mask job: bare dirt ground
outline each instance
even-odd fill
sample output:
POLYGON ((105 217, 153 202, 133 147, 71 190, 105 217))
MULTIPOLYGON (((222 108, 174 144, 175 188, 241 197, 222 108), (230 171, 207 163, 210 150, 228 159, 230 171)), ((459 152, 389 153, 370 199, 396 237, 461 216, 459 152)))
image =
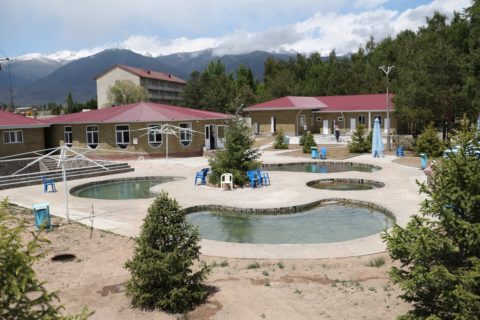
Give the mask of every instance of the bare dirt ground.
MULTIPOLYGON (((397 298, 400 292, 388 279, 387 272, 392 263, 386 254, 340 259, 302 260, 262 260, 230 259, 202 256, 202 260, 214 266, 206 284, 213 289, 207 302, 185 315, 172 315, 159 311, 149 312, 130 308, 130 299, 125 295, 124 285, 130 276, 123 264, 133 255, 134 241, 129 238, 89 228, 77 223, 67 223, 62 219, 53 216, 52 223, 57 226, 43 235, 52 242, 44 247, 48 254, 35 265, 38 277, 45 282, 48 290, 57 291, 67 313, 77 313, 85 306, 95 313, 89 319, 276 319, 392 319, 408 310, 409 306, 397 298), (69 262, 53 262, 50 258, 59 253, 74 253, 77 259, 69 262), (369 266, 375 259, 386 264, 378 267, 369 266)), ((29 213, 28 218, 34 223, 29 213)))

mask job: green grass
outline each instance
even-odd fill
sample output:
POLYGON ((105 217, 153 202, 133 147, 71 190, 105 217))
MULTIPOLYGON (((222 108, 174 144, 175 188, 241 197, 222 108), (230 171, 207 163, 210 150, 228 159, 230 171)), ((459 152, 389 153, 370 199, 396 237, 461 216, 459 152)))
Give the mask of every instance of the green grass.
POLYGON ((257 262, 256 262, 249 264, 247 267, 247 269, 255 269, 260 268, 260 264, 257 262))
POLYGON ((378 257, 370 260, 367 264, 367 266, 372 267, 376 267, 378 268, 384 265, 385 265, 386 261, 384 257, 378 257))

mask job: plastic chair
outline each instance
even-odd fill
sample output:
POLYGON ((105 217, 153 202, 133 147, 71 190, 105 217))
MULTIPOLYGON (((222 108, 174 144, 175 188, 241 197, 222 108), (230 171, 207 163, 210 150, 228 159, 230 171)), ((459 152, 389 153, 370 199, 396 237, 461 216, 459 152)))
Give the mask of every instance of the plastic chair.
POLYGON ((230 186, 230 189, 233 190, 233 175, 230 173, 225 173, 221 175, 221 187, 223 191, 224 186, 230 186))
POLYGON ((261 171, 263 170, 258 169, 257 172, 257 177, 261 178, 260 179, 260 184, 266 186, 270 185, 270 181, 269 174, 265 172, 261 171))
POLYGON ((326 160, 327 158, 327 151, 326 147, 322 147, 320 151, 320 159, 326 160))
POLYGON ((202 169, 196 173, 195 179, 194 181, 194 185, 197 185, 197 181, 200 180, 201 185, 206 185, 206 179, 209 169, 210 168, 204 168, 202 169))
POLYGON ((46 176, 42 176, 43 190, 44 193, 47 193, 48 191, 48 186, 51 186, 51 190, 52 192, 56 192, 57 190, 56 191, 55 181, 52 179, 47 179, 46 176))
POLYGON ((403 146, 399 146, 398 148, 397 146, 396 152, 396 156, 400 157, 404 157, 404 150, 403 146))
POLYGON ((251 188, 259 187, 261 185, 260 178, 258 175, 256 170, 250 170, 246 172, 249 179, 249 181, 251 188))

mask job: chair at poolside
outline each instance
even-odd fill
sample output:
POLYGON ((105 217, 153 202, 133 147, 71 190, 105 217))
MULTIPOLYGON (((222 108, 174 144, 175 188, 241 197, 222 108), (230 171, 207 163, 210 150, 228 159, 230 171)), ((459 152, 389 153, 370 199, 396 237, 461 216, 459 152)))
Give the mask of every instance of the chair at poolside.
POLYGON ((230 173, 225 173, 221 175, 221 188, 223 191, 224 186, 227 187, 229 186, 232 191, 233 189, 233 175, 230 173))
POLYGON ((52 193, 58 191, 56 190, 55 181, 52 179, 47 179, 46 176, 42 176, 43 190, 44 193, 48 192, 48 188, 50 185, 52 193))
POLYGON ((327 159, 327 151, 326 147, 322 147, 320 150, 320 153, 319 158, 325 160, 327 159))
POLYGON ((257 177, 261 178, 260 179, 260 184, 266 186, 270 185, 270 181, 269 174, 266 172, 264 172, 260 169, 258 169, 257 172, 257 177))
POLYGON ((250 186, 253 188, 258 187, 261 185, 261 181, 259 176, 258 175, 256 170, 250 170, 246 172, 249 179, 250 186))
POLYGON ((197 185, 197 181, 200 180, 201 185, 206 185, 206 179, 209 169, 210 168, 204 168, 202 169, 196 173, 195 179, 194 181, 194 185, 197 185))
POLYGON ((314 159, 318 159, 319 157, 318 151, 316 147, 311 147, 311 158, 314 159))

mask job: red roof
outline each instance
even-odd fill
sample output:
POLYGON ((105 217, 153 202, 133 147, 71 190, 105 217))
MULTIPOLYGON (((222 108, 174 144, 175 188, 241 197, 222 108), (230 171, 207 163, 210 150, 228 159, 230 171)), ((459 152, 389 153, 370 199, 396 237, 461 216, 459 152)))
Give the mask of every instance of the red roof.
POLYGON ((136 75, 142 78, 146 78, 166 81, 179 83, 182 84, 186 84, 186 81, 175 76, 169 73, 159 72, 148 69, 144 69, 132 67, 124 65, 115 65, 93 79, 95 80, 103 76, 115 68, 120 68, 126 71, 136 75))
POLYGON ((325 104, 314 97, 307 97, 289 96, 279 98, 262 103, 251 106, 244 109, 246 111, 276 110, 285 110, 308 109, 312 109, 314 110, 328 107, 325 104))
POLYGON ((9 112, 0 110, 0 129, 21 128, 30 128, 47 127, 50 125, 41 121, 27 117, 22 115, 16 114, 9 112))
POLYGON ((46 119, 43 121, 53 124, 85 124, 108 123, 131 123, 138 122, 142 123, 175 121, 202 120, 230 119, 232 117, 227 114, 168 105, 146 102, 139 102, 132 104, 112 107, 84 112, 68 114, 46 119))
MULTIPOLYGON (((314 110, 318 112, 337 112, 360 111, 381 111, 386 110, 386 94, 368 94, 364 95, 332 96, 308 97, 296 97, 288 96, 272 100, 262 103, 254 105, 244 109, 246 111, 277 110, 296 110, 305 109, 314 110)), ((393 103, 390 103, 390 110, 394 109, 393 103)), ((389 96, 394 97, 391 93, 389 96)))

